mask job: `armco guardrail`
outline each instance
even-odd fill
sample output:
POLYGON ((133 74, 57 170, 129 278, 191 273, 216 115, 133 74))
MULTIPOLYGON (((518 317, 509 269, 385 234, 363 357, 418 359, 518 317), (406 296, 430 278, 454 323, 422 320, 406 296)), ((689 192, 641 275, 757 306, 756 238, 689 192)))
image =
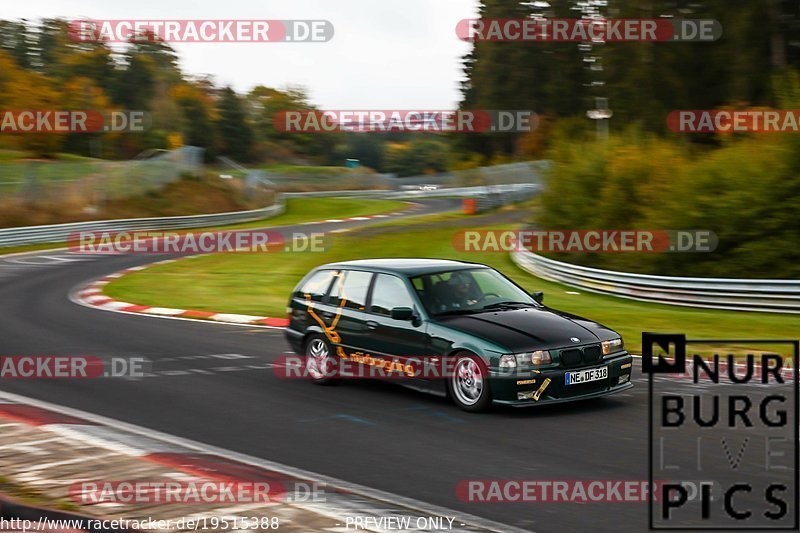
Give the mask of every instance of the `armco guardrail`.
POLYGON ((82 222, 40 226, 34 226, 0 229, 0 248, 9 246, 44 243, 54 243, 66 241, 71 234, 84 231, 131 231, 176 229, 202 227, 232 224, 257 220, 282 213, 285 208, 281 200, 274 205, 259 209, 245 211, 187 216, 142 218, 82 222))
POLYGON ((523 249, 512 253, 511 258, 519 267, 536 276, 593 292, 640 300, 672 305, 732 310, 786 313, 800 313, 800 280, 762 280, 655 276, 611 271, 580 266, 553 260, 523 249))
MULTIPOLYGON (((381 190, 335 191, 282 194, 274 205, 259 209, 245 211, 187 216, 123 219, 70 223, 53 225, 20 227, 0 229, 0 251, 3 247, 32 244, 65 242, 71 234, 84 231, 133 231, 195 228, 239 223, 257 220, 280 214, 285 210, 284 198, 315 196, 350 196, 384 198, 412 198, 442 196, 464 196, 485 194, 486 187, 464 188, 439 189, 432 191, 391 191, 381 190)), ((538 185, 513 184, 493 187, 493 191, 501 190, 507 192, 508 201, 515 201, 521 192, 538 190, 538 185)))
POLYGON ((294 192, 282 193, 281 196, 285 198, 314 197, 365 197, 391 199, 409 199, 448 196, 506 198, 505 204, 526 198, 538 192, 541 186, 530 182, 529 184, 509 184, 489 186, 461 187, 457 188, 417 189, 397 191, 393 190, 352 190, 301 192, 294 192))
POLYGON ((383 197, 396 199, 407 198, 442 197, 450 196, 475 197, 492 203, 492 207, 516 202, 530 197, 539 192, 541 185, 534 183, 508 184, 488 186, 463 187, 455 188, 440 188, 432 190, 410 190, 395 192, 389 192, 383 197))

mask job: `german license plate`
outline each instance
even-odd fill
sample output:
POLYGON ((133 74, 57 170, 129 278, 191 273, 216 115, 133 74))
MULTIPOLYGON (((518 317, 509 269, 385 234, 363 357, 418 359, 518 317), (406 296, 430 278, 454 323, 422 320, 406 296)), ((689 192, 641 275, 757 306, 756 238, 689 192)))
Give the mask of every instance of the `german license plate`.
POLYGON ((565 385, 569 385, 580 384, 605 379, 608 377, 608 366, 601 367, 570 372, 565 373, 565 385))

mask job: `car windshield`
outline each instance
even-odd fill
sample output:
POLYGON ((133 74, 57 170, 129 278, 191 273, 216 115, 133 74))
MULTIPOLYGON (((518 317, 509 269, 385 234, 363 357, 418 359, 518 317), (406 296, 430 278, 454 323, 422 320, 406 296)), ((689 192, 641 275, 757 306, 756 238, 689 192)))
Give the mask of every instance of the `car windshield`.
POLYGON ((538 306, 532 297, 495 270, 486 268, 480 269, 459 270, 420 276, 411 279, 414 287, 427 310, 433 315, 466 314, 489 310, 500 310, 528 306, 538 306))

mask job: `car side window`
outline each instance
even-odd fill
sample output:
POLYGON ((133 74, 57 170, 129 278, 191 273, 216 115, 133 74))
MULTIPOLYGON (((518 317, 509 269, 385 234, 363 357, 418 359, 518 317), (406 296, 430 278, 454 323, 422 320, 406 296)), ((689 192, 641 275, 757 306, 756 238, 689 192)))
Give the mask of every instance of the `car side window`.
POLYGON ((327 292, 330 286, 336 271, 330 270, 321 270, 311 275, 298 290, 296 295, 301 298, 310 297, 312 301, 320 302, 327 292))
POLYGON ((346 308, 364 311, 369 287, 373 274, 369 272, 357 271, 353 270, 341 272, 331 291, 329 303, 336 306, 342 306, 346 308))
POLYGON ((370 312, 383 315, 389 316, 392 308, 399 307, 414 307, 414 301, 402 279, 395 276, 384 274, 377 274, 376 280, 373 289, 370 307, 370 312))

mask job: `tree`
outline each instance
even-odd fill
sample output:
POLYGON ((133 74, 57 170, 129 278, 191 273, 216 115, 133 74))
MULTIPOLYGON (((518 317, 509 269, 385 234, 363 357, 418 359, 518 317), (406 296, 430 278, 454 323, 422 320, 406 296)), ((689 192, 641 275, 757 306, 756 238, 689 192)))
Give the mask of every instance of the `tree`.
POLYGON ((294 86, 281 90, 258 85, 245 97, 260 156, 267 157, 278 148, 309 158, 313 158, 321 162, 330 162, 333 156, 334 147, 341 139, 341 135, 334 132, 320 134, 314 133, 282 132, 275 128, 274 119, 282 117, 281 113, 292 111, 304 111, 315 110, 308 100, 305 88, 294 86))
POLYGON ((220 153, 241 161, 246 161, 250 159, 253 140, 252 131, 246 120, 246 114, 240 98, 229 86, 222 90, 217 107, 219 117, 216 124, 220 143, 220 153))
POLYGON ((19 67, 26 69, 30 68, 32 52, 29 31, 25 21, 19 22, 0 20, 0 49, 9 54, 16 62, 19 67))
POLYGON ((100 88, 107 94, 111 94, 114 90, 117 73, 111 50, 104 45, 99 45, 92 49, 75 53, 64 57, 61 61, 59 71, 63 81, 67 81, 78 77, 91 80, 94 85, 100 88))
POLYGON ((382 135, 364 132, 342 134, 343 142, 336 146, 334 152, 334 163, 342 166, 347 158, 358 159, 362 165, 377 170, 383 170, 384 166, 385 150, 385 141, 382 135))
POLYGON ((172 95, 181 111, 182 119, 182 140, 184 144, 204 148, 207 161, 216 157, 215 146, 214 125, 210 117, 211 100, 193 85, 183 84, 173 88, 172 95))
POLYGON ((115 84, 113 95, 114 101, 125 109, 138 110, 149 109, 149 103, 155 92, 155 65, 151 58, 143 54, 127 53, 126 58, 126 63, 123 69, 119 71, 115 84))
POLYGON ((158 38, 152 32, 148 32, 138 38, 132 38, 129 42, 129 56, 145 57, 149 59, 153 70, 154 76, 157 81, 161 81, 170 86, 177 84, 182 80, 182 75, 178 65, 178 57, 171 45, 158 38))
POLYGON ((448 147, 443 141, 435 139, 418 138, 406 143, 395 143, 388 145, 386 152, 385 170, 400 176, 411 176, 425 174, 433 174, 446 171, 448 147))
MULTIPOLYGON (((609 42, 599 45, 583 43, 584 53, 576 43, 538 42, 476 42, 463 60, 465 78, 462 82, 461 109, 529 109, 555 118, 580 117, 591 127, 584 111, 594 107, 594 97, 607 97, 614 114, 611 127, 621 129, 637 123, 646 131, 667 134, 665 118, 670 111, 681 109, 712 109, 728 105, 777 106, 779 101, 773 89, 773 75, 791 67, 800 68, 800 49, 797 45, 797 36, 800 32, 800 10, 795 0, 756 0, 732 3, 728 0, 701 0, 696 2, 612 0, 596 14, 615 19, 653 19, 667 17, 690 19, 716 19, 723 27, 722 37, 714 42, 609 42)), ((548 3, 523 0, 481 0, 479 14, 482 19, 522 18, 576 18, 591 2, 552 0, 548 3)), ((495 153, 514 154, 518 134, 486 134, 456 137, 459 145, 489 156, 495 153)), ((693 140, 709 143, 709 136, 697 136, 693 140)))
MULTIPOLYGON (((4 52, 0 50, 0 109, 11 111, 34 110, 44 110, 56 108, 60 93, 55 90, 48 79, 37 73, 21 69, 13 58, 4 52)), ((30 151, 39 156, 47 157, 57 153, 63 144, 65 135, 48 132, 29 132, 14 134, 3 134, 2 138, 11 145, 21 149, 30 151)))

